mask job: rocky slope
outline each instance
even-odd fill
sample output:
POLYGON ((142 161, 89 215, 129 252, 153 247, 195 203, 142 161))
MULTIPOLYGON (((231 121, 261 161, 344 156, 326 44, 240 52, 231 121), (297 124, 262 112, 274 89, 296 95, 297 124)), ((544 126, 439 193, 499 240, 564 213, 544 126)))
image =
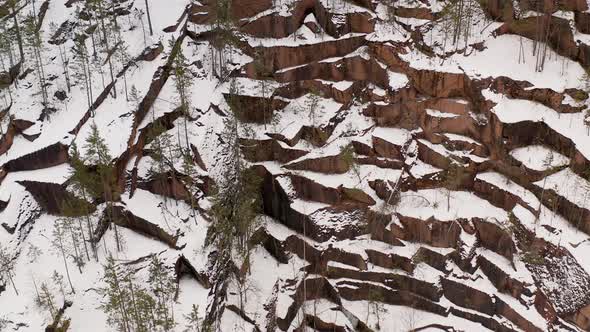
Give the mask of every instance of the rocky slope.
MULTIPOLYGON (((108 52, 99 52, 87 86, 80 77, 75 42, 81 40, 91 50, 95 36, 85 0, 19 2, 17 18, 34 12, 42 40, 48 102, 42 104, 30 46, 23 62, 4 60, 0 78, 1 138, 0 143, 0 243, 11 259, 14 288, 5 272, 0 278, 0 331, 52 331, 53 316, 36 303, 38 283, 46 281, 63 316, 70 320, 70 331, 113 331, 102 308, 103 266, 110 253, 121 270, 132 271, 147 284, 147 258, 158 255, 174 277, 177 290, 174 302, 175 332, 197 327, 186 317, 195 304, 200 317, 218 331, 590 331, 590 144, 586 69, 590 66, 590 13, 587 1, 504 1, 268 0, 233 0, 230 7, 233 42, 219 53, 220 33, 215 0, 150 0, 152 36, 146 30, 143 1, 109 1, 129 56, 115 62, 113 81, 109 75, 108 52), (235 101, 239 102, 241 154, 260 178, 261 209, 257 226, 249 241, 249 267, 237 258, 227 263, 230 278, 220 271, 219 253, 204 240, 215 220, 209 211, 217 183, 223 183, 224 170, 232 161, 224 133, 235 101), (90 259, 78 271, 70 256, 71 283, 76 292, 62 292, 50 281, 54 271, 66 275, 61 254, 55 248, 53 224, 70 215, 63 205, 74 198, 89 204, 83 217, 94 228, 89 242, 97 244, 98 260, 90 259), (72 144, 83 152, 93 124, 106 139, 114 167, 116 195, 90 202, 77 194, 72 181, 72 144), (190 175, 180 160, 172 160, 167 170, 154 175, 153 141, 166 133, 192 151, 190 175), (180 109, 175 66, 178 55, 186 57, 191 80, 189 113, 180 109), (66 81, 61 59, 69 59, 71 82, 66 81), (115 235, 124 239, 122 251, 116 248, 115 235), (132 85, 138 98, 124 97, 132 85), (227 71, 215 72, 221 60, 227 71), (115 202, 109 212, 105 200, 115 202)), ((0 21, 12 27, 14 11, 0 0, 0 21)))

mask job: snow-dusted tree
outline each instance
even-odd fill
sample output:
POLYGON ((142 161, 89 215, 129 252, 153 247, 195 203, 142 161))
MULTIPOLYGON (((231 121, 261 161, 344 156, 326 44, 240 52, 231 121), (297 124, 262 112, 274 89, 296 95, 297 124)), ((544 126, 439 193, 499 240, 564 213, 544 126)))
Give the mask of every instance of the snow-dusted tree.
POLYGON ((10 14, 13 19, 13 23, 16 35, 20 57, 20 62, 24 62, 25 58, 23 40, 19 23, 19 11, 16 5, 20 2, 17 0, 7 0, 5 3, 8 9, 9 7, 11 12, 10 14))
POLYGON ((30 15, 25 21, 25 28, 24 28, 26 44, 33 51, 35 69, 42 98, 42 103, 44 107, 48 107, 48 96, 45 72, 43 60, 44 59, 43 54, 44 47, 41 37, 41 31, 37 28, 36 18, 34 15, 30 15))
POLYGON ((465 171, 463 167, 453 162, 449 167, 444 174, 443 185, 446 189, 447 206, 447 210, 450 210, 450 200, 452 191, 457 190, 460 188, 463 179, 465 175, 465 171))
POLYGON ((215 20, 214 25, 216 32, 211 43, 212 47, 212 68, 213 74, 218 76, 220 79, 225 80, 227 72, 226 64, 227 60, 227 55, 231 53, 231 47, 237 43, 237 38, 233 30, 231 14, 231 0, 219 0, 212 3, 214 4, 215 20))
POLYGON ((165 266, 163 261, 159 259, 157 255, 153 255, 149 267, 149 275, 148 282, 151 291, 155 296, 156 304, 155 309, 156 321, 156 325, 165 331, 171 330, 175 325, 173 310, 174 298, 176 291, 176 285, 175 280, 168 269, 165 266))
POLYGON ((361 181, 360 166, 357 161, 355 157, 355 153, 354 148, 352 144, 348 144, 348 145, 342 147, 340 152, 340 156, 341 160, 345 163, 346 167, 354 173, 359 181, 359 185, 361 181))
MULTIPOLYGON (((72 143, 70 150, 70 164, 72 168, 70 180, 71 185, 75 192, 82 197, 83 202, 79 204, 69 204, 73 211, 72 215, 83 215, 86 222, 88 239, 90 243, 94 257, 98 262, 98 257, 96 244, 93 238, 94 232, 94 227, 90 215, 90 206, 84 203, 90 199, 90 188, 94 186, 93 177, 88 168, 84 163, 75 143, 72 143)), ((79 226, 80 230, 83 230, 80 217, 78 217, 79 226)), ((84 232, 82 232, 83 239, 86 243, 86 239, 84 236, 84 232)), ((85 242, 85 250, 87 251, 86 246, 85 242)))
POLYGON ((377 331, 381 329, 381 316, 385 311, 385 309, 382 301, 384 300, 383 296, 379 290, 374 287, 371 287, 368 292, 367 309, 367 318, 366 320, 368 324, 371 313, 375 315, 376 321, 375 327, 377 331))
POLYGON ((194 304, 193 304, 190 311, 188 315, 184 315, 187 322, 187 325, 184 332, 213 332, 204 325, 204 319, 200 316, 199 311, 199 306, 194 304))
POLYGON ((143 34, 144 46, 144 47, 147 46, 147 42, 145 26, 144 22, 143 17, 145 14, 146 13, 142 10, 137 8, 135 8, 134 12, 133 16, 134 14, 135 19, 139 21, 142 29, 143 34))
POLYGON ((54 297, 46 282, 42 282, 40 288, 37 299, 37 304, 42 308, 47 310, 50 314, 52 318, 56 316, 57 310, 55 303, 54 297))
MULTIPOLYGON (((72 91, 71 90, 71 87, 69 71, 69 59, 68 54, 65 49, 63 45, 64 44, 57 44, 63 69, 64 78, 68 92, 72 91)), ((53 36, 54 35, 55 35, 58 30, 58 25, 51 21, 50 26, 50 30, 53 36)))
POLYGON ((259 178, 252 169, 247 168, 241 152, 240 136, 241 126, 237 116, 241 111, 241 107, 236 96, 240 94, 240 89, 234 78, 230 85, 228 101, 231 111, 224 120, 225 129, 222 135, 223 140, 227 146, 227 156, 217 193, 214 197, 211 212, 215 221, 209 230, 208 239, 209 243, 213 243, 224 257, 232 257, 233 252, 237 251, 241 256, 247 259, 249 252, 248 241, 256 225, 256 216, 260 207, 259 178))
MULTIPOLYGON (((75 290, 71 280, 68 262, 67 257, 71 255, 69 254, 70 248, 67 243, 66 236, 67 238, 67 232, 66 227, 63 221, 58 220, 54 224, 52 235, 53 235, 52 246, 58 251, 62 258, 66 272, 66 274, 72 293, 75 293, 75 290)), ((79 256, 76 251, 74 259, 79 261, 79 256)), ((81 273, 82 273, 80 265, 78 264, 81 273)))
MULTIPOLYGON (((191 116, 191 98, 190 91, 192 84, 193 76, 189 69, 189 65, 186 58, 180 49, 174 58, 174 80, 177 93, 180 103, 180 110, 183 116, 184 120, 183 122, 184 126, 183 130, 184 132, 186 147, 183 147, 179 140, 178 146, 183 150, 184 154, 190 153, 190 146, 188 126, 188 122, 191 116)), ((170 39, 170 49, 173 49, 174 42, 170 39)))
MULTIPOLYGON (((114 26, 116 25, 116 21, 115 14, 113 10, 108 11, 109 5, 106 0, 87 0, 87 8, 92 12, 93 16, 98 18, 102 35, 102 39, 101 41, 104 46, 102 50, 106 58, 104 62, 108 63, 111 80, 112 83, 115 83, 114 70, 112 58, 117 46, 116 44, 111 50, 112 39, 108 37, 113 35, 114 26)), ((117 98, 116 86, 111 90, 113 98, 117 98)), ((102 68, 103 62, 96 64, 102 68)))
POLYGON ((95 165, 96 169, 91 175, 90 179, 86 182, 88 191, 92 194, 94 199, 104 199, 107 205, 106 209, 108 220, 111 224, 114 230, 116 241, 117 250, 122 251, 122 239, 119 234, 118 229, 113 219, 113 202, 117 196, 116 180, 112 158, 105 140, 101 136, 96 124, 92 122, 90 135, 86 138, 84 147, 85 151, 84 160, 85 164, 95 165))
POLYGON ((127 289, 122 283, 122 279, 112 256, 109 256, 103 268, 103 277, 105 285, 101 290, 101 294, 105 297, 105 301, 101 305, 101 309, 108 315, 107 322, 112 326, 118 330, 116 331, 131 332, 132 328, 129 315, 131 309, 128 305, 131 297, 127 289))
POLYGON ((192 213, 194 218, 196 218, 196 213, 195 209, 196 203, 194 199, 194 192, 196 188, 196 183, 195 179, 199 174, 197 168, 193 159, 191 151, 187 151, 189 152, 182 156, 182 163, 181 168, 184 175, 184 183, 189 193, 192 213))
POLYGON ((257 89, 262 98, 262 108, 264 127, 266 131, 266 124, 271 120, 267 118, 267 113, 271 113, 270 106, 271 108, 270 100, 269 96, 271 88, 267 78, 273 75, 266 67, 264 64, 264 56, 261 51, 256 51, 254 59, 254 68, 256 72, 257 79, 257 89))
POLYGON ((8 25, 6 20, 0 20, 0 64, 5 72, 6 71, 15 64, 15 56, 12 47, 12 43, 14 36, 13 30, 8 25))
POLYGON ((78 82, 82 81, 83 86, 80 88, 85 92, 87 99, 87 104, 93 118, 95 115, 94 109, 92 109, 92 105, 94 100, 93 96, 92 81, 92 71, 90 66, 90 62, 88 56, 88 52, 85 41, 75 40, 74 53, 75 51, 76 57, 74 63, 75 68, 74 73, 74 77, 78 82))
POLYGON ((308 113, 309 118, 313 126, 316 126, 317 122, 316 121, 318 114, 323 111, 324 107, 321 103, 321 97, 320 93, 316 88, 312 88, 306 96, 304 107, 308 113))
POLYGON ((14 282, 14 277, 15 261, 12 256, 7 249, 0 244, 0 276, 1 276, 9 280, 14 290, 17 295, 19 294, 14 282))

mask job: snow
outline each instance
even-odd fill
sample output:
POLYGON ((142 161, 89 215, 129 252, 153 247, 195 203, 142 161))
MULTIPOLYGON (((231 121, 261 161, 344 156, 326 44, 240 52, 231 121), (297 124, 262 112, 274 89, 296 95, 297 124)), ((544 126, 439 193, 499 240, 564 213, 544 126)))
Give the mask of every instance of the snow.
MULTIPOLYGON (((286 108, 276 111, 270 124, 241 124, 240 135, 267 141, 273 133, 284 136, 290 142, 277 141, 284 150, 295 149, 309 152, 293 162, 337 155, 354 140, 371 146, 374 137, 404 148, 404 171, 363 164, 341 175, 291 170, 275 160, 257 163, 270 172, 289 196, 291 209, 309 216, 318 227, 335 231, 365 224, 359 207, 347 213, 334 213, 329 204, 301 199, 292 186, 289 175, 299 175, 332 189, 341 187, 361 190, 377 202, 370 210, 392 215, 388 228, 401 225, 397 216, 451 221, 481 217, 504 228, 509 227, 508 212, 512 212, 536 236, 569 251, 586 272, 590 270, 589 237, 561 216, 542 204, 533 193, 499 173, 486 168, 487 160, 468 151, 455 151, 429 141, 423 131, 381 127, 363 113, 370 103, 384 105, 399 102, 399 89, 413 89, 403 66, 394 72, 374 58, 373 45, 364 45, 344 56, 316 60, 323 63, 333 63, 354 57, 375 61, 387 74, 389 86, 378 86, 368 82, 316 80, 323 85, 341 91, 340 100, 352 92, 353 98, 344 104, 324 96, 319 99, 319 110, 312 116, 306 107, 310 94, 295 98, 272 96, 287 103, 286 108), (479 165, 474 180, 486 182, 523 199, 512 211, 504 211, 471 192, 435 188, 422 178, 442 170, 418 158, 418 143, 452 159, 467 158, 479 165), (386 207, 368 182, 378 180, 397 182, 402 174, 409 183, 426 183, 426 189, 403 190, 398 205, 386 207), (331 133, 324 145, 315 147, 304 135, 304 126, 321 128, 331 133)), ((7 152, 0 156, 0 165, 58 142, 67 145, 75 142, 82 153, 92 124, 96 124, 114 159, 120 156, 139 140, 129 142, 138 101, 125 99, 124 83, 137 89, 141 99, 147 93, 155 73, 168 61, 168 41, 181 35, 184 20, 175 33, 167 33, 162 30, 178 22, 189 0, 150 1, 154 35, 144 37, 138 20, 123 16, 118 20, 131 57, 140 54, 146 46, 162 41, 165 52, 151 62, 138 62, 116 81, 117 99, 109 95, 96 110, 96 115, 83 123, 78 132, 70 133, 88 110, 85 92, 77 80, 63 102, 53 98, 54 89, 66 90, 58 48, 49 44, 43 52, 47 74, 57 76, 50 84, 50 104, 57 110, 41 121, 42 109, 35 72, 19 81, 19 88, 10 88, 14 103, 9 115, 34 123, 24 134, 40 136, 32 142, 18 133, 7 152)), ((334 24, 343 24, 348 13, 366 14, 375 24, 375 33, 351 33, 337 39, 366 38, 368 43, 383 43, 399 50, 398 56, 412 68, 464 74, 473 79, 504 76, 531 82, 534 88, 548 88, 561 92, 567 88, 585 88, 583 67, 550 51, 543 71, 535 72, 530 40, 523 38, 525 64, 518 60, 521 38, 513 35, 492 36, 492 32, 502 23, 490 23, 477 8, 472 33, 467 43, 484 42, 482 52, 469 47, 462 52, 463 40, 456 46, 442 43, 441 20, 435 21, 396 17, 397 23, 384 22, 388 11, 380 1, 375 11, 341 0, 321 0, 334 24), (433 48, 434 58, 417 50, 411 36, 399 23, 424 34, 424 44, 433 48)), ((198 190, 198 212, 185 203, 138 189, 131 195, 132 178, 124 177, 124 191, 116 205, 172 234, 179 234, 178 250, 127 228, 117 227, 125 250, 116 251, 114 228, 108 229, 98 245, 98 261, 90 259, 80 273, 69 258, 69 270, 76 293, 67 295, 74 305, 66 310, 73 331, 110 331, 97 289, 104 285, 101 271, 107 255, 112 254, 118 264, 135 270, 140 279, 146 274, 140 259, 155 254, 163 258, 169 269, 182 254, 200 274, 215 279, 211 265, 216 248, 205 245, 209 228, 215 220, 202 212, 212 205, 212 197, 198 190)), ((72 170, 68 163, 33 171, 8 172, 0 184, 0 199, 9 204, 0 214, 0 243, 15 256, 17 297, 9 284, 0 295, 0 318, 27 324, 18 331, 42 331, 50 321, 49 313, 35 304, 35 283, 48 282, 54 270, 66 274, 61 255, 51 246, 53 224, 62 217, 44 214, 33 197, 17 181, 26 180, 66 185, 72 170), (4 230, 16 227, 15 235, 4 230)), ((211 75, 211 43, 187 37, 181 49, 191 65, 191 120, 177 119, 168 133, 184 146, 191 142, 197 149, 209 172, 199 171, 199 177, 209 176, 218 183, 224 175, 228 146, 221 134, 226 117, 216 114, 211 105, 229 114, 224 96, 230 84, 211 75), (188 143, 177 131, 186 123, 190 138, 188 143)), ((288 251, 288 264, 281 264, 262 246, 254 246, 250 253, 250 267, 242 285, 233 280, 228 283, 226 303, 240 308, 242 287, 246 286, 244 313, 263 331, 271 314, 284 318, 302 279, 320 277, 303 270, 309 263, 288 251)), ((582 155, 590 158, 590 142, 583 112, 563 114, 534 101, 514 99, 484 89, 484 97, 496 104, 491 110, 505 125, 524 121, 541 122, 573 142, 582 155)), ((571 159, 541 144, 515 148, 509 154, 528 168, 550 174, 532 185, 554 192, 581 207, 590 209, 590 183, 566 167, 571 159)), ((366 272, 343 262, 327 261, 328 266, 359 272, 409 276, 438 286, 442 277, 469 285, 509 304, 515 311, 544 331, 549 326, 533 306, 527 306, 507 294, 499 292, 479 269, 470 275, 448 260, 448 275, 423 262, 415 264, 414 273, 368 264, 366 272)), ((454 248, 435 248, 420 242, 399 241, 404 245, 396 247, 365 234, 345 240, 330 239, 320 243, 283 225, 281 221, 260 214, 256 223, 281 242, 294 235, 318 250, 337 249, 368 261, 367 249, 412 259, 422 247, 444 255, 452 254, 454 248)), ((377 317, 369 301, 343 301, 342 307, 321 298, 304 302, 288 330, 293 331, 301 324, 304 313, 314 313, 321 319, 353 331, 357 319, 366 320, 370 328, 376 329, 377 317)), ((402 306, 380 304, 380 331, 404 331, 435 323, 467 331, 485 330, 484 326, 449 314, 445 317, 402 306)), ((176 332, 185 330, 192 305, 198 306, 199 316, 204 317, 212 300, 212 291, 187 274, 180 277, 178 299, 175 305, 176 332)), ((241 36, 252 47, 265 47, 313 45, 321 47, 337 38, 301 26, 294 35, 278 39, 241 36)), ((517 255, 513 263, 489 250, 477 246, 474 251, 535 292, 533 275, 517 255)), ((148 115, 138 125, 139 131, 179 106, 174 75, 169 77, 148 115)), ((258 80, 246 78, 241 68, 253 58, 238 50, 225 53, 244 96, 261 96, 258 80)), ((48 22, 77 19, 75 10, 81 3, 69 8, 51 1, 43 27, 43 37, 49 39, 48 22)), ((221 331, 253 330, 255 326, 227 308, 219 321, 221 331)), ((267 15, 289 16, 298 2, 294 0, 273 1, 271 8, 239 23, 244 24, 267 15)), ((137 152, 123 168, 130 173, 136 166, 139 183, 146 179, 152 159, 137 152)), ((91 82, 95 99, 110 80, 107 64, 91 70, 91 82)), ((434 13, 442 11, 447 2, 435 0, 422 2, 403 0, 397 6, 427 9, 434 13)), ((437 133, 446 141, 462 142, 483 147, 489 144, 456 133, 437 133)), ((426 108, 427 118, 456 119, 462 115, 426 108)), ((471 249, 478 244, 475 236, 461 231, 462 249, 471 249)), ((87 219, 95 226, 107 208, 103 202, 87 219)), ((196 32, 210 31, 214 26, 188 24, 188 30, 196 32)), ((346 287, 353 279, 327 279, 335 287, 346 287)), ((574 38, 589 44, 589 38, 571 26, 574 38)), ((268 80, 270 93, 288 84, 268 80)), ((563 103, 576 106, 589 104, 566 96, 563 103)), ((63 46, 70 60, 74 59, 71 39, 63 46)), ((552 15, 572 20, 573 12, 558 11, 552 15)), ((50 289, 59 301, 63 300, 58 288, 50 282, 50 289)), ((438 303, 448 308, 455 305, 443 297, 438 303)), ((314 14, 307 14, 303 22, 318 22, 314 14)), ((430 106, 428 96, 418 96, 418 101, 430 106)), ((243 262, 237 255, 232 261, 240 268, 243 262)), ((6 117, 0 121, 1 130, 6 131, 6 117)), ((170 164, 179 169, 181 160, 172 160, 170 164)), ((142 10, 144 3, 137 0, 133 6, 142 10)), ((547 278, 550 289, 559 284, 547 278)), ((509 326, 507 318, 493 317, 509 326)), ((455 100, 468 106, 468 100, 455 100)), ((99 63, 105 55, 98 52, 99 63)), ((115 71, 122 69, 117 61, 115 71)))
POLYGON ((402 194, 400 202, 397 207, 397 212, 406 216, 425 220, 431 217, 441 221, 454 220, 458 218, 464 218, 469 219, 475 217, 502 220, 507 219, 507 212, 492 205, 487 201, 482 199, 467 191, 448 191, 440 189, 425 189, 415 192, 409 191, 402 194), (450 202, 450 208, 448 207, 447 198, 450 202), (470 202, 466 205, 462 202, 470 202))
POLYGON ((583 208, 590 209, 590 183, 575 173, 571 169, 567 168, 544 178, 544 179, 534 183, 537 187, 553 190, 560 196, 566 199, 576 205, 583 208))
POLYGON ((426 112, 429 116, 441 118, 454 118, 460 116, 458 115, 453 113, 443 112, 436 110, 430 109, 426 109, 426 112))
POLYGON ((524 164, 527 168, 539 171, 544 171, 552 168, 564 166, 569 164, 569 158, 542 145, 532 145, 524 147, 518 148, 510 151, 510 155, 524 164))

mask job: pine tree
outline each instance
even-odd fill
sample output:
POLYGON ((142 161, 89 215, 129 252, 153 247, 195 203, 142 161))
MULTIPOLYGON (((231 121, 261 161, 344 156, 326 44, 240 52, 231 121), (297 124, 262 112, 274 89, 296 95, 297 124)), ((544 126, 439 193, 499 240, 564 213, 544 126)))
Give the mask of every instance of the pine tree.
POLYGON ((307 111, 310 119, 313 126, 316 126, 316 121, 318 113, 322 111, 324 107, 321 103, 321 96, 318 90, 313 87, 309 93, 307 94, 305 102, 305 108, 307 111))
POLYGON ((208 235, 208 243, 213 243, 224 257, 232 257, 234 250, 247 260, 249 252, 248 241, 256 225, 256 217, 260 208, 260 196, 259 189, 260 179, 253 170, 247 168, 241 152, 240 136, 241 128, 237 115, 242 110, 235 96, 239 94, 239 88, 234 79, 230 86, 228 102, 231 112, 225 120, 225 129, 221 136, 228 147, 227 164, 223 171, 218 193, 214 196, 211 211, 214 218, 214 223, 208 235))
MULTIPOLYGON (((65 49, 63 45, 64 44, 57 44, 63 69, 63 72, 66 85, 68 92, 72 91, 71 90, 71 87, 69 71, 69 61, 68 54, 65 49)), ((57 26, 54 22, 50 22, 50 30, 53 36, 54 35, 55 35, 58 30, 57 26)))
POLYGON ((19 13, 16 8, 18 3, 18 0, 7 0, 6 3, 7 7, 10 8, 11 12, 10 14, 13 18, 13 20, 14 28, 16 32, 16 36, 18 44, 19 51, 20 57, 20 62, 24 63, 25 60, 24 51, 23 39, 21 33, 19 22, 19 13))
POLYGON ((173 306, 174 296, 176 292, 176 287, 175 280, 163 263, 155 254, 150 261, 148 282, 151 287, 151 291, 155 295, 156 303, 155 307, 156 325, 160 327, 165 331, 171 330, 175 324, 173 312, 173 306))
POLYGON ((44 107, 48 107, 48 96, 45 72, 43 61, 43 51, 44 49, 41 37, 41 31, 37 28, 36 19, 34 15, 30 15, 25 22, 25 34, 27 45, 32 49, 35 62, 35 68, 42 97, 42 103, 44 107))
POLYGON ((89 163, 96 166, 96 170, 92 175, 87 183, 89 192, 91 192, 95 199, 102 199, 106 200, 108 221, 110 222, 114 230, 115 234, 117 250, 122 251, 122 240, 118 232, 118 229, 113 219, 113 202, 116 198, 116 180, 114 170, 113 161, 106 142, 101 136, 95 123, 91 124, 91 133, 86 139, 84 148, 86 149, 84 163, 89 163))
POLYGON ((39 295, 37 299, 38 303, 37 304, 41 307, 47 310, 50 314, 53 319, 56 316, 57 312, 53 295, 48 286, 46 282, 42 282, 41 285, 39 295))
MULTIPOLYGON (((66 254, 69 250, 66 240, 66 231, 63 222, 55 222, 52 234, 53 235, 52 246, 61 254, 66 272, 66 274, 72 293, 76 293, 74 288, 71 280, 67 258, 68 255, 66 254)), ((82 273, 81 268, 79 273, 82 273)))
MULTIPOLYGON (((70 180, 72 186, 75 192, 79 194, 86 203, 89 199, 89 192, 91 187, 95 186, 92 175, 82 159, 75 143, 72 143, 70 150, 70 165, 72 166, 72 170, 70 180)), ((98 255, 95 241, 93 240, 94 228, 90 216, 89 206, 85 204, 81 204, 76 210, 77 214, 85 216, 88 234, 87 235, 90 242, 94 257, 98 262, 98 255)), ((83 229, 82 225, 79 225, 81 231, 83 229)), ((78 219, 79 223, 81 221, 79 217, 78 219)), ((87 241, 84 237, 83 241, 87 241)))
POLYGON ((465 175, 465 169, 456 163, 452 163, 446 171, 443 184, 446 189, 447 193, 447 210, 450 210, 450 199, 452 191, 457 190, 460 188, 463 179, 465 175))
MULTIPOLYGON (((109 11, 107 8, 107 2, 104 0, 88 0, 88 7, 99 21, 100 27, 102 34, 102 39, 101 41, 104 46, 103 50, 102 50, 106 58, 105 62, 108 63, 111 80, 113 84, 115 83, 114 68, 111 56, 114 51, 110 48, 111 41, 109 36, 113 34, 113 28, 109 19, 110 18, 112 22, 116 22, 115 14, 113 10, 109 11)), ((113 98, 117 99, 116 86, 114 86, 112 90, 113 98)), ((98 68, 102 68, 102 63, 97 63, 98 68)))
POLYGON ((93 118, 95 115, 94 109, 92 109, 92 105, 94 100, 93 95, 92 82, 93 80, 92 75, 92 71, 90 67, 90 62, 88 56, 88 51, 85 42, 77 39, 75 41, 74 51, 77 56, 76 56, 74 64, 76 70, 74 70, 74 77, 78 81, 82 81, 83 85, 81 89, 85 92, 87 99, 87 104, 93 118))
MULTIPOLYGON (((192 85, 192 80, 193 78, 188 66, 187 60, 181 49, 175 56, 174 61, 174 80, 177 92, 180 102, 180 109, 184 119, 184 132, 186 147, 182 148, 187 150, 183 153, 185 154, 190 153, 190 145, 188 131, 188 121, 191 116, 191 102, 190 89, 192 85)), ((174 42, 170 39, 170 49, 173 49, 174 42)), ((179 147, 183 147, 182 146, 179 139, 179 147)))
POLYGON ((209 330, 205 327, 203 318, 199 314, 199 306, 194 304, 193 303, 190 313, 184 316, 188 324, 184 332, 209 332, 209 330))
POLYGON ((14 277, 15 261, 6 248, 4 248, 0 243, 0 276, 7 278, 11 283, 16 295, 19 295, 18 291, 15 285, 13 277, 14 277))
POLYGON ((101 307, 108 316, 107 321, 111 326, 116 327, 118 331, 131 332, 132 330, 130 325, 128 300, 130 299, 130 295, 122 283, 121 277, 118 271, 114 260, 112 256, 108 256, 106 264, 103 267, 103 276, 106 286, 100 292, 106 297, 106 301, 101 304, 101 307))

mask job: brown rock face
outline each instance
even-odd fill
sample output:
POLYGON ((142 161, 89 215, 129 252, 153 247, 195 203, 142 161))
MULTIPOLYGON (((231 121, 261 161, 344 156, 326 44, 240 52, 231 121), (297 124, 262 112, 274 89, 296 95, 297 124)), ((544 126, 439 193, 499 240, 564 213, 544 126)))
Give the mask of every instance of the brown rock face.
POLYGON ((60 143, 57 143, 37 151, 12 160, 4 164, 3 169, 8 172, 12 172, 32 170, 47 168, 65 163, 69 161, 68 151, 68 147, 60 143))
POLYGON ((509 234, 498 226, 492 223, 477 218, 473 218, 473 222, 477 232, 477 236, 482 246, 495 252, 505 257, 512 262, 516 249, 514 242, 509 234))
POLYGON ((149 237, 154 238, 166 244, 172 248, 179 249, 176 244, 180 234, 172 235, 165 231, 157 225, 143 219, 134 215, 130 212, 119 206, 114 206, 112 213, 112 219, 115 224, 122 227, 128 228, 134 231, 149 237))
POLYGON ((425 243, 436 247, 455 248, 459 246, 459 237, 461 232, 461 228, 459 224, 455 222, 446 222, 435 220, 433 217, 425 221, 409 217, 398 215, 400 221, 404 227, 402 229, 394 225, 392 230, 398 238, 408 241, 415 241, 425 243))
POLYGON ((77 197, 68 191, 61 185, 54 183, 49 183, 29 181, 19 181, 18 183, 24 187, 35 199, 43 209, 45 211, 50 214, 64 216, 71 216, 73 217, 80 216, 94 212, 96 210, 95 206, 77 197))

